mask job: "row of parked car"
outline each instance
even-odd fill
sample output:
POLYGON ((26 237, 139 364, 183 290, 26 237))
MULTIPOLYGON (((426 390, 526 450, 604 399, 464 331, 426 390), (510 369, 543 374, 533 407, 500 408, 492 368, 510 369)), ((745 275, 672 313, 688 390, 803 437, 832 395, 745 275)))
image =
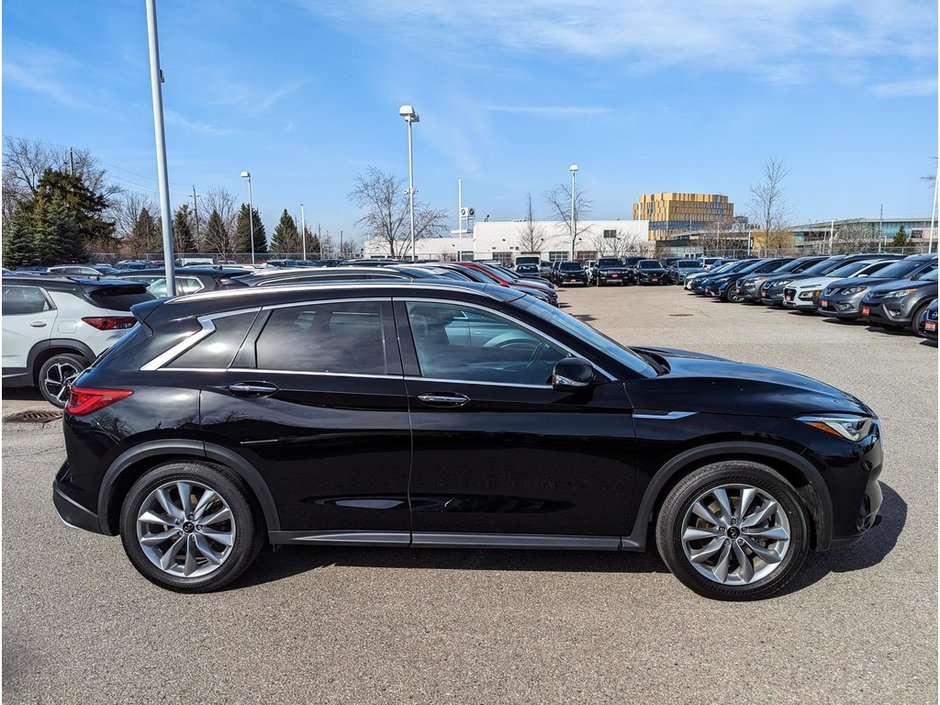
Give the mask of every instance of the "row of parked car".
POLYGON ((559 286, 653 285, 682 284, 688 276, 706 271, 728 260, 715 257, 695 259, 672 257, 663 260, 638 256, 622 257, 603 257, 583 264, 576 260, 558 260, 541 264, 527 263, 516 264, 515 271, 526 278, 544 278, 559 286))
MULTIPOLYGON (((129 311, 136 303, 168 297, 167 276, 163 268, 121 270, 111 274, 63 271, 54 267, 45 273, 4 272, 2 282, 3 386, 36 386, 48 401, 62 408, 66 403, 71 382, 102 353, 115 344, 136 321, 129 311)), ((480 283, 509 288, 529 295, 557 307, 559 298, 552 283, 539 279, 527 279, 512 270, 493 263, 464 262, 460 263, 397 263, 376 265, 250 269, 228 265, 179 267, 174 274, 177 295, 252 287, 265 287, 359 281, 400 281, 441 280, 453 283, 480 283)))
POLYGON ((906 256, 887 253, 860 253, 849 255, 790 257, 779 257, 730 261, 710 270, 687 277, 684 286, 690 292, 729 302, 761 304, 791 310, 818 314, 844 321, 866 320, 872 325, 899 330, 907 329, 915 334, 937 340, 938 259, 936 253, 906 256))

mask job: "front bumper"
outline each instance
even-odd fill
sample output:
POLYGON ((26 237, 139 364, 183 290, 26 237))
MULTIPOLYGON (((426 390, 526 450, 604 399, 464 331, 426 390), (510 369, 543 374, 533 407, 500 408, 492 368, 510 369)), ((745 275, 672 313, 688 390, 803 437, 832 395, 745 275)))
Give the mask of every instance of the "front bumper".
POLYGON ((784 307, 791 310, 808 311, 815 311, 817 308, 817 303, 819 292, 808 291, 801 291, 788 286, 784 291, 783 300, 784 307), (800 298, 808 293, 810 294, 810 298, 800 298))
POLYGON ((828 295, 822 294, 817 303, 817 312, 823 315, 834 317, 845 320, 855 320, 860 318, 860 303, 866 292, 860 292, 852 295, 832 294, 828 295))
POLYGON ((937 341, 938 337, 938 319, 934 317, 925 317, 920 320, 918 326, 919 334, 928 339, 937 341))
POLYGON ((911 324, 912 311, 911 304, 900 299, 867 301, 863 299, 861 303, 861 314, 866 317, 873 323, 886 326, 905 327, 911 324), (866 315, 866 306, 868 311, 866 315))

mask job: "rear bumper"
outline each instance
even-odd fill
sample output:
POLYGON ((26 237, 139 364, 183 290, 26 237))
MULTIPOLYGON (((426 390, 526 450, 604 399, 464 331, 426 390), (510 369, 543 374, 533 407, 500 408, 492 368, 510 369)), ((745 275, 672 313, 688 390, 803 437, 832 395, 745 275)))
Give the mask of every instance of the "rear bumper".
POLYGON ((62 484, 56 479, 53 483, 53 503, 60 518, 65 524, 73 528, 83 529, 95 533, 104 533, 101 528, 98 515, 79 504, 66 494, 62 484))

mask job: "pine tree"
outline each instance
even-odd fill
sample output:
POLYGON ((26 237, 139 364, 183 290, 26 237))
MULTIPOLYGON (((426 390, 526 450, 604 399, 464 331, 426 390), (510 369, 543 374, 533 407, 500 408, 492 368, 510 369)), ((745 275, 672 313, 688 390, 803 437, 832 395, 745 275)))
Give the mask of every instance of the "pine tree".
MULTIPOLYGON (((249 209, 247 204, 242 204, 236 224, 235 238, 235 245, 238 252, 246 253, 251 251, 250 238, 249 209)), ((254 237, 254 253, 264 253, 268 252, 267 240, 264 226, 260 218, 257 208, 251 208, 254 237)))
POLYGON ((36 199, 45 199, 48 203, 57 198, 64 202, 72 214, 82 236, 85 241, 112 237, 115 230, 115 223, 104 219, 102 215, 109 206, 108 200, 102 195, 94 192, 87 186, 79 175, 70 175, 66 172, 50 169, 46 169, 39 181, 36 190, 36 199))
POLYGON ((88 258, 81 226, 72 209, 66 201, 56 196, 49 198, 41 195, 36 200, 33 210, 33 222, 35 229, 35 246, 40 264, 45 266, 82 263, 88 258))
POLYGON ((220 215, 217 210, 213 210, 208 221, 204 243, 204 249, 208 252, 218 253, 222 259, 227 259, 232 250, 232 245, 230 236, 220 215))
POLYGON ((312 232, 309 227, 305 226, 306 240, 306 246, 307 258, 315 260, 321 258, 320 252, 321 248, 320 241, 317 235, 312 232))
POLYGON ((8 226, 4 227, 3 238, 3 246, 4 266, 11 269, 17 267, 39 265, 39 254, 37 250, 35 234, 31 216, 31 210, 24 203, 16 209, 8 226))
POLYGON ((905 230, 903 223, 899 228, 892 241, 892 245, 898 247, 903 247, 909 244, 909 242, 905 230))
POLYGON ((187 203, 177 209, 174 215, 172 228, 174 245, 174 251, 178 254, 189 253, 193 253, 197 251, 192 229, 190 225, 191 213, 187 203))
POLYGON ((274 252, 285 254, 295 254, 301 252, 301 246, 300 237, 296 223, 292 216, 284 209, 280 219, 274 231, 271 246, 274 252))
POLYGON ((133 225, 130 237, 132 249, 139 254, 157 254, 163 252, 163 245, 160 220, 151 215, 148 208, 142 207, 133 225))

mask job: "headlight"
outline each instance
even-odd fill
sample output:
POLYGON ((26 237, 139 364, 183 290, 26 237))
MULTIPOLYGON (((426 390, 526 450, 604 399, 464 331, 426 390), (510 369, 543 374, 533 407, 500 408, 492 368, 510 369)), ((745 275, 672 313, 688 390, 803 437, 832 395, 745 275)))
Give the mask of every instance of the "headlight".
POLYGON ((778 281, 777 280, 776 285, 781 286, 786 286, 792 283, 793 279, 784 279, 786 280, 778 281))
POLYGON ((867 291, 868 287, 866 286, 852 286, 854 287, 849 287, 842 290, 841 293, 847 295, 851 295, 867 291))
POLYGON ((864 439, 870 433, 872 426, 872 418, 847 414, 831 414, 822 416, 808 416, 798 417, 797 420, 818 429, 854 442, 864 439))
POLYGON ((887 293, 883 298, 903 298, 911 294, 915 293, 917 289, 912 288, 910 289, 906 289, 894 291, 887 293))
POLYGON ((743 287, 747 287, 751 286, 755 284, 757 280, 755 279, 745 279, 740 282, 740 286, 743 287))

